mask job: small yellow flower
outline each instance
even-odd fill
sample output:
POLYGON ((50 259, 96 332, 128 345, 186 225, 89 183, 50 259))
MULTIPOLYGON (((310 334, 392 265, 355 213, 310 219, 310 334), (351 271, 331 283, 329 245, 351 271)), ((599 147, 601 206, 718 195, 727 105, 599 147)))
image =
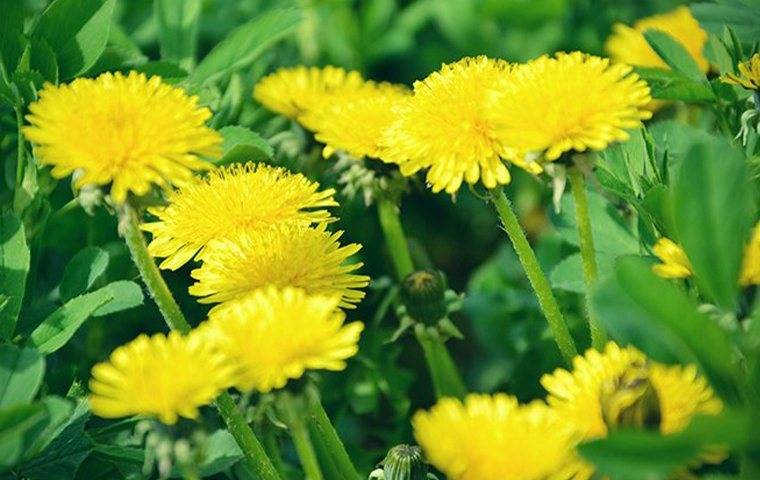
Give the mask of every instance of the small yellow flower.
POLYGON ((157 334, 150 337, 142 335, 115 350, 107 361, 93 366, 89 400, 92 412, 101 417, 112 418, 135 415, 147 415, 157 417, 162 423, 175 424, 179 416, 193 419, 198 417, 198 408, 211 402, 226 388, 232 385, 234 372, 223 355, 217 352, 194 332, 185 337, 173 331, 167 336, 157 334))
POLYGON ((361 88, 366 84, 360 73, 355 71, 347 71, 341 68, 330 66, 322 68, 315 67, 297 66, 292 68, 283 68, 269 75, 258 82, 254 89, 254 98, 270 110, 292 119, 298 120, 300 116, 322 106, 336 93, 344 94, 349 91, 361 88))
POLYGON ((740 284, 744 286, 751 285, 760 285, 760 220, 754 227, 750 241, 745 248, 740 279, 740 284))
POLYGON ((632 347, 621 348, 611 341, 602 353, 590 348, 583 356, 575 357, 572 371, 558 369, 553 373, 542 376, 541 382, 549 394, 547 401, 565 421, 570 422, 585 440, 607 436, 608 430, 622 427, 657 427, 664 434, 674 433, 684 429, 695 414, 718 414, 723 407, 703 377, 699 376, 694 366, 669 366, 649 361, 642 353, 632 347))
POLYGON ((573 452, 575 444, 572 430, 545 404, 537 401, 525 406, 520 406, 515 398, 504 394, 487 395, 471 394, 463 402, 453 398, 443 398, 429 411, 416 412, 412 421, 415 438, 424 451, 428 460, 452 480, 563 480, 573 477, 579 467, 579 462, 573 452))
POLYGON ((345 325, 345 315, 339 308, 340 296, 307 295, 303 290, 292 288, 278 289, 272 286, 256 291, 237 301, 229 302, 211 313, 209 320, 201 329, 209 342, 221 351, 236 368, 235 386, 244 392, 255 391, 264 392, 283 387, 288 380, 300 378, 306 370, 320 369, 336 371, 345 369, 346 360, 357 353, 359 337, 364 325, 360 321, 345 325))
POLYGON ((286 222, 277 224, 253 234, 244 231, 233 237, 211 241, 204 252, 202 265, 190 273, 197 282, 188 289, 192 295, 203 297, 199 301, 203 303, 224 302, 240 298, 257 289, 268 285, 303 288, 308 294, 337 295, 341 297, 340 306, 350 308, 365 296, 360 289, 368 285, 369 277, 352 273, 361 267, 362 263, 347 263, 348 258, 360 250, 360 244, 339 245, 338 241, 343 232, 332 233, 326 230, 326 224, 320 224, 313 228, 301 223, 286 222))
POLYGON ((727 74, 721 77, 721 80, 726 83, 739 85, 749 90, 760 91, 760 53, 756 53, 747 61, 739 64, 739 75, 727 74))
POLYGON ((394 112, 398 119, 386 130, 381 140, 382 160, 399 164, 401 173, 408 176, 427 168, 427 181, 435 193, 444 190, 448 193, 456 193, 463 182, 474 184, 480 181, 489 189, 510 182, 510 174, 502 158, 504 151, 502 143, 497 139, 493 125, 486 114, 489 107, 490 92, 510 74, 511 66, 504 61, 481 57, 465 58, 455 63, 443 65, 439 71, 433 73, 423 80, 415 82, 413 96, 394 112))
POLYGON ((344 151, 357 158, 366 157, 379 158, 382 153, 379 139, 396 118, 396 108, 409 98, 409 91, 402 86, 381 83, 367 87, 362 95, 343 98, 338 97, 321 108, 304 115, 301 121, 315 131, 315 138, 325 144, 323 154, 327 158, 337 150, 344 151))
POLYGON ((333 197, 334 189, 319 190, 319 184, 311 181, 301 174, 263 164, 248 163, 213 170, 204 178, 199 178, 168 194, 168 205, 149 209, 150 213, 157 217, 158 221, 144 224, 141 228, 153 234, 153 239, 149 245, 149 252, 155 257, 166 257, 160 268, 177 269, 195 257, 199 259, 206 244, 215 239, 229 237, 243 230, 251 232, 284 221, 301 221, 307 224, 323 222, 332 220, 326 207, 338 206, 333 197))
POLYGON ((497 137, 511 150, 510 160, 522 167, 535 171, 542 160, 554 161, 567 151, 602 150, 615 141, 624 141, 630 137, 626 130, 640 126, 642 120, 651 117, 651 112, 642 109, 651 99, 648 85, 631 71, 631 67, 622 64, 610 65, 609 60, 577 52, 566 54, 561 52, 554 57, 544 56, 516 68, 495 92, 494 104, 490 110, 497 137))
POLYGON ((222 137, 204 124, 212 116, 209 109, 198 106, 198 97, 188 95, 182 89, 163 83, 159 77, 147 78, 144 74, 133 71, 127 75, 106 73, 96 79, 80 78, 69 84, 56 86, 48 84, 40 91, 38 100, 30 105, 29 125, 23 129, 24 135, 35 144, 35 155, 42 164, 53 166, 52 175, 58 179, 80 171, 75 186, 111 184, 110 192, 113 202, 123 203, 129 192, 139 196, 148 193, 152 184, 164 187, 180 184, 192 178, 193 171, 207 169, 210 165, 197 157, 218 155, 222 137))
POLYGON ((659 276, 665 278, 688 278, 693 274, 691 268, 692 268, 684 250, 678 244, 667 238, 663 237, 658 240, 653 248, 653 253, 660 259, 662 263, 654 265, 651 269, 659 276))
POLYGON ((635 66, 669 68, 666 64, 650 46, 642 34, 647 30, 652 29, 663 31, 668 34, 685 48, 694 59, 701 70, 706 73, 709 68, 709 64, 703 53, 708 37, 707 33, 702 29, 687 7, 683 6, 672 11, 644 18, 634 23, 633 28, 620 23, 613 25, 613 33, 607 40, 605 44, 605 50, 613 61, 635 66))

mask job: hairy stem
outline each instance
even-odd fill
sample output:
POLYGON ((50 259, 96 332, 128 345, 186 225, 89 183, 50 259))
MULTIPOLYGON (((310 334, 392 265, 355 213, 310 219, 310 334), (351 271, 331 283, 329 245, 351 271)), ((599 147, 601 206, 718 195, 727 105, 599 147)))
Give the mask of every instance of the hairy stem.
POLYGON ((441 339, 426 332, 424 326, 420 325, 415 330, 415 335, 423 350, 424 356, 431 376, 436 398, 451 397, 462 399, 466 396, 467 390, 459 372, 445 344, 441 339))
POLYGON ((380 223, 386 242, 387 247, 391 256, 398 278, 402 279, 414 271, 414 267, 408 245, 400 219, 398 208, 390 199, 382 197, 377 199, 377 206, 380 223))
POLYGON ((321 471, 316 452, 309 433, 309 430, 305 422, 304 402, 303 399, 295 398, 287 391, 283 391, 278 396, 277 406, 282 418, 287 425, 306 478, 308 480, 323 480, 323 476, 321 471))

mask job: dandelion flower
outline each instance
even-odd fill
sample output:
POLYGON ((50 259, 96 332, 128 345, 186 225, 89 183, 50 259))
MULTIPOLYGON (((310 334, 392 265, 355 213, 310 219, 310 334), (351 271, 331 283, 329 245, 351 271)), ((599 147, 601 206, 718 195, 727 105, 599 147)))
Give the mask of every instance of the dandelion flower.
POLYGON ((651 269, 659 276, 665 278, 686 278, 692 275, 691 265, 684 251, 678 244, 667 238, 663 237, 658 240, 653 248, 653 253, 660 259, 662 263, 654 265, 651 269))
POLYGON ((38 100, 30 105, 29 125, 22 132, 35 146, 35 155, 42 164, 53 166, 52 175, 58 179, 79 171, 75 186, 111 184, 110 192, 113 202, 122 203, 130 192, 138 196, 148 193, 152 185, 167 187, 183 183, 191 178, 193 171, 208 168, 209 164, 198 157, 218 155, 221 136, 204 124, 211 116, 210 110, 199 106, 197 96, 188 96, 184 90, 164 83, 157 77, 148 78, 143 74, 132 71, 129 75, 106 73, 96 79, 80 78, 69 84, 56 86, 48 84, 40 91, 38 100))
POLYGON ((365 157, 380 158, 382 150, 380 144, 381 135, 396 120, 396 108, 409 98, 409 92, 404 87, 388 84, 378 84, 373 87, 367 87, 365 92, 357 98, 336 99, 320 109, 311 112, 303 117, 302 121, 313 129, 317 140, 325 144, 323 154, 327 158, 337 150, 344 151, 357 158, 365 157))
POLYGON ((319 184, 298 173, 293 173, 283 168, 251 163, 212 170, 205 178, 198 178, 169 194, 167 206, 148 209, 159 220, 144 224, 141 228, 153 234, 153 239, 149 245, 149 251, 153 256, 166 258, 161 264, 162 268, 177 269, 196 256, 200 257, 205 246, 214 239, 229 237, 242 230, 254 231, 282 221, 301 221, 307 224, 331 221, 330 213, 324 208, 338 205, 333 198, 334 189, 319 190, 319 184))
POLYGON ((203 297, 199 301, 203 303, 224 302, 241 297, 259 288, 271 285, 279 287, 295 287, 304 289, 308 294, 340 295, 342 307, 349 308, 362 299, 365 293, 360 290, 368 284, 369 277, 352 273, 361 267, 362 263, 347 263, 348 258, 360 250, 360 244, 339 245, 338 241, 343 232, 330 233, 324 223, 312 228, 300 223, 289 222, 276 224, 267 229, 254 233, 244 231, 234 237, 211 241, 204 252, 202 266, 192 271, 191 276, 198 281, 188 289, 192 295, 203 297))
POLYGON ((745 248, 740 279, 740 284, 744 286, 751 285, 756 285, 760 284, 760 222, 758 222, 753 229, 751 239, 745 248))
POLYGON ((684 429, 695 414, 718 414, 723 407, 703 377, 698 374, 694 366, 667 366, 649 361, 642 353, 632 347, 622 348, 610 341, 602 353, 590 348, 583 356, 575 357, 572 371, 557 369, 554 373, 542 376, 541 382, 549 394, 547 401, 565 421, 570 422, 585 440, 606 436, 609 430, 624 426, 632 426, 656 428, 664 434, 674 433, 684 429))
POLYGON ((683 6, 670 12, 647 17, 639 20, 631 27, 618 23, 613 26, 613 33, 605 43, 605 50, 613 61, 635 66, 669 68, 667 65, 651 47, 645 39, 643 34, 646 30, 653 29, 665 32, 682 45, 693 58, 701 70, 706 73, 709 68, 709 63, 702 53, 708 38, 707 33, 702 29, 687 7, 683 6))
POLYGON ((445 191, 452 194, 457 192, 463 181, 472 184, 481 181, 488 189, 510 182, 510 174, 502 158, 505 150, 496 135, 493 124, 486 114, 489 104, 489 92, 510 75, 511 66, 506 62, 480 56, 473 58, 465 58, 455 63, 443 65, 439 71, 433 73, 423 80, 415 82, 413 96, 394 112, 398 119, 386 130, 381 140, 382 159, 399 165, 401 173, 408 176, 427 168, 427 182, 431 185, 433 192, 445 191))
POLYGON ((321 106, 336 92, 343 92, 361 88, 365 85, 365 81, 359 72, 353 71, 347 71, 341 68, 330 66, 322 68, 315 67, 297 66, 297 67, 281 69, 259 81, 254 89, 254 98, 270 110, 289 118, 297 120, 303 114, 321 106))
POLYGON ((429 410, 416 413, 412 421, 415 438, 424 451, 428 460, 452 480, 563 480, 572 477, 579 463, 573 452, 574 444, 573 433, 551 409, 541 402, 535 402, 521 407, 515 398, 504 394, 487 395, 471 394, 463 402, 453 398, 443 398, 429 410))
POLYGON ((747 61, 739 64, 739 75, 731 74, 727 74, 721 77, 721 80, 726 83, 738 85, 743 87, 746 89, 756 91, 760 91, 760 53, 756 53, 747 61))
POLYGON ((239 300, 228 303, 211 313, 209 320, 202 329, 208 341, 222 352, 236 368, 235 387, 247 392, 254 390, 264 392, 283 387, 288 380, 300 378, 306 370, 343 370, 346 365, 346 360, 357 353, 359 337, 364 325, 360 321, 345 325, 345 315, 339 308, 340 296, 307 295, 303 290, 288 287, 283 289, 270 287, 256 291, 239 300))
POLYGON ((157 417, 162 423, 175 424, 179 416, 193 419, 198 417, 198 408, 211 402, 226 388, 232 384, 234 373, 223 355, 216 352, 201 337, 192 333, 186 337, 172 331, 168 336, 157 334, 151 337, 141 335, 131 342, 116 349, 107 361, 93 366, 89 400, 92 412, 101 417, 112 418, 135 415, 147 415, 157 417))
POLYGON ((496 90, 491 116, 497 137, 512 151, 510 159, 519 166, 533 170, 537 168, 535 160, 554 161, 567 151, 602 150, 615 141, 624 141, 630 137, 626 130, 640 126, 642 120, 650 117, 652 113, 642 108, 651 100, 649 87, 625 64, 610 65, 609 60, 577 52, 566 54, 561 52, 554 57, 544 56, 516 68, 500 88, 496 90))

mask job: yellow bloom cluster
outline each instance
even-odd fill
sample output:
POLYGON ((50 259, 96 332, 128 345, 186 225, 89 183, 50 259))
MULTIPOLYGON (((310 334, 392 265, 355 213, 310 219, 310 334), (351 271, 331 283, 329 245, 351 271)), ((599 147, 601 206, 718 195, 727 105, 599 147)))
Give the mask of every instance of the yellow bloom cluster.
POLYGON ((541 173, 543 161, 555 161, 566 151, 602 150, 613 142, 628 139, 626 129, 635 128, 652 115, 644 108, 651 100, 648 86, 625 65, 610 65, 608 60, 578 52, 551 57, 545 56, 523 65, 516 65, 483 56, 465 58, 447 65, 414 84, 411 94, 402 87, 362 80, 358 73, 328 67, 321 69, 300 67, 279 71, 262 80, 255 89, 254 96, 268 108, 297 120, 315 132, 315 138, 325 144, 325 157, 339 149, 357 157, 368 156, 398 165, 402 175, 410 176, 425 169, 427 181, 434 192, 456 193, 463 183, 474 184, 480 182, 488 189, 510 182, 509 162, 536 174, 541 173))
MULTIPOLYGON (((602 353, 592 349, 574 359, 572 371, 558 369, 540 380, 548 393, 546 402, 537 401, 522 406, 512 397, 503 394, 487 395, 469 395, 464 402, 453 399, 442 399, 429 411, 417 412, 412 421, 415 437, 432 464, 453 480, 531 479, 536 480, 587 480, 594 475, 594 468, 576 454, 575 449, 580 442, 606 436, 609 431, 619 428, 657 428, 665 435, 683 430, 696 414, 714 415, 721 411, 722 405, 693 366, 669 366, 650 361, 640 352, 632 347, 622 348, 611 341, 602 353)), ((707 451, 703 461, 720 458, 707 451)))
MULTIPOLYGON (((658 240, 653 248, 653 253, 662 262, 651 267, 658 276, 665 278, 690 278, 693 274, 692 267, 683 248, 668 238, 663 237, 658 240)), ((743 286, 760 284, 760 221, 753 228, 749 241, 745 247, 738 283, 743 286)))
POLYGON ((760 91, 760 53, 756 53, 748 60, 739 64, 739 75, 731 74, 727 74, 721 77, 721 80, 726 83, 742 86, 746 89, 756 91, 760 91))

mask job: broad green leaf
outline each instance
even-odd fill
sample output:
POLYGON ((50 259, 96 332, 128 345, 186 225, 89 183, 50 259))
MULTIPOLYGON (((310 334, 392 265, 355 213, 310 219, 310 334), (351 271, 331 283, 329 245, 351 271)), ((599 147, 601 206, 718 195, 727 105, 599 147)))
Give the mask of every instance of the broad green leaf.
POLYGON ((30 263, 30 253, 27 245, 23 227, 19 219, 13 213, 7 212, 0 216, 0 294, 8 296, 8 303, 0 312, 0 339, 10 340, 14 333, 18 315, 20 311, 25 289, 27 275, 30 263))
POLYGON ((34 38, 30 39, 31 51, 30 68, 39 72, 47 82, 58 83, 59 70, 55 52, 49 44, 42 38, 34 38))
POLYGON ((655 29, 650 29, 645 31, 643 35, 651 47, 660 57, 663 61, 675 71, 684 75, 695 82, 705 82, 706 78, 694 59, 684 47, 681 43, 676 40, 671 36, 663 31, 655 29))
POLYGON ((658 68, 636 67, 636 71, 642 79, 646 81, 650 88, 652 97, 656 99, 669 100, 678 100, 688 102, 707 102, 715 100, 715 96, 709 85, 704 82, 696 81, 681 73, 676 71, 658 68))
POLYGON ((45 406, 40 402, 29 404, 21 404, 0 408, 0 473, 13 467, 30 445, 35 441, 37 433, 44 428, 49 417, 45 406))
POLYGON ((737 301, 738 281, 745 244, 754 221, 756 208, 749 172, 743 154, 725 140, 716 138, 709 141, 696 143, 689 150, 681 165, 673 186, 672 199, 675 223, 679 240, 686 252, 697 280, 703 291, 719 304, 732 309, 737 301))
POLYGON ((102 53, 107 42, 115 4, 115 0, 56 0, 49 5, 40 18, 32 34, 33 37, 44 39, 56 53, 59 69, 59 75, 62 80, 71 78, 85 71, 93 65, 102 53))
POLYGON ((301 13, 294 9, 280 9, 267 12, 253 19, 231 32, 223 41, 216 45, 200 63, 189 78, 187 83, 200 85, 218 80, 233 70, 243 68, 251 64, 255 60, 267 49, 275 43, 291 33, 301 20, 301 13))
POLYGON ((92 316, 95 311, 113 299, 113 292, 104 288, 91 293, 75 297, 56 310, 41 323, 31 334, 28 341, 29 345, 34 347, 47 354, 54 352, 62 347, 76 332, 85 321, 92 316))
POLYGON ((109 257, 107 251, 95 246, 89 246, 77 253, 70 261, 65 268, 61 282, 59 287, 61 300, 65 302, 88 291, 106 270, 109 262, 109 257))
POLYGON ((45 363, 41 353, 31 348, 22 348, 12 345, 0 345, 0 408, 16 404, 30 402, 36 394, 41 384, 44 375, 45 363))
POLYGON ((725 26, 731 27, 745 44, 751 45, 760 37, 760 11, 756 3, 746 0, 722 0, 717 2, 691 4, 689 8, 702 27, 709 32, 719 35, 723 33, 725 26))
POLYGON ((708 39, 707 48, 705 49, 706 55, 710 62, 718 67, 718 69, 721 74, 734 73, 734 61, 726 46, 717 34, 711 34, 708 39))
POLYGON ((159 41, 162 59, 176 62, 183 67, 189 68, 193 66, 196 52, 199 20, 202 9, 202 2, 198 0, 156 0, 154 3, 155 15, 158 22, 159 41))
POLYGON ((223 128, 219 131, 223 138, 223 142, 222 146, 223 152, 221 158, 216 163, 222 165, 230 164, 240 162, 252 161, 256 162, 272 158, 273 154, 273 149, 259 134, 247 128, 239 126, 228 126, 223 128))
POLYGON ((136 282, 125 280, 119 280, 111 283, 96 291, 99 292, 108 292, 112 299, 95 310, 92 315, 95 317, 103 316, 133 308, 142 304, 144 300, 144 295, 141 287, 136 282))
MULTIPOLYGON (((3 69, 9 74, 15 71, 25 48, 24 39, 22 35, 24 18, 23 3, 18 1, 4 1, 2 4, 2 15, 0 15, 0 51, 0 63, 3 69)), ((4 83, 4 79, 0 75, 0 84, 4 83)))
POLYGON ((62 429, 69 419, 72 414, 74 406, 72 401, 61 397, 53 396, 47 396, 40 401, 44 406, 48 414, 45 426, 37 432, 33 443, 29 445, 23 456, 23 459, 30 459, 49 445, 52 440, 59 435, 62 429))
POLYGON ((655 360, 667 363, 693 363, 699 366, 717 392, 728 402, 736 401, 738 395, 736 385, 737 375, 732 361, 733 347, 726 333, 711 319, 698 311, 695 301, 670 281, 658 277, 651 271, 651 263, 641 258, 631 257, 618 258, 613 277, 598 283, 592 298, 592 306, 599 320, 610 334, 622 344, 633 344, 655 360))

